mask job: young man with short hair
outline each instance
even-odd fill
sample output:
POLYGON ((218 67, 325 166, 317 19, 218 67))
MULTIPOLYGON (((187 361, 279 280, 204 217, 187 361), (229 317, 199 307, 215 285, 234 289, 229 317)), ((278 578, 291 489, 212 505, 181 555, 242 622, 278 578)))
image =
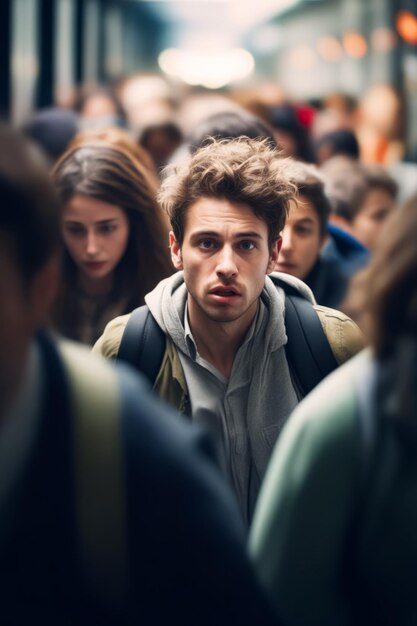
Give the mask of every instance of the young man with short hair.
POLYGON ((155 398, 135 373, 124 367, 114 368, 79 345, 59 340, 43 329, 57 287, 60 220, 60 210, 45 169, 40 166, 38 153, 13 131, 0 126, 0 438, 0 623, 12 626, 38 622, 46 626, 77 624, 164 626, 172 622, 186 625, 277 624, 256 582, 246 554, 244 529, 234 500, 212 458, 210 442, 197 427, 187 424, 155 398))
POLYGON ((312 290, 317 302, 321 305, 336 308, 341 305, 348 286, 348 278, 337 259, 327 260, 322 258, 321 251, 327 239, 327 227, 331 206, 325 190, 324 180, 317 168, 311 165, 300 162, 294 162, 294 172, 292 180, 298 190, 297 196, 291 201, 289 213, 285 226, 281 234, 282 243, 275 269, 280 272, 288 273, 304 281, 312 290))
MULTIPOLYGON (((222 466, 236 493, 244 519, 250 523, 257 496, 273 446, 285 421, 300 399, 300 390, 289 368, 285 350, 287 339, 284 317, 285 293, 268 275, 276 264, 281 243, 280 234, 285 222, 289 204, 297 191, 291 181, 292 161, 283 158, 266 140, 241 139, 212 141, 200 149, 185 163, 172 167, 162 185, 160 200, 171 221, 170 245, 173 263, 178 273, 160 283, 145 299, 151 313, 166 336, 166 349, 154 387, 159 394, 195 421, 205 424, 216 436, 222 466)), ((318 307, 320 320, 339 364, 355 353, 363 346, 360 332, 351 320, 342 314, 318 307)), ((116 357, 128 315, 111 321, 94 348, 109 358, 116 357)), ((295 278, 287 276, 286 280, 311 303, 315 302, 310 289, 295 278)))
MULTIPOLYGON (((353 237, 367 250, 371 252, 375 249, 380 231, 385 220, 394 208, 398 187, 396 182, 382 166, 375 164, 366 164, 340 157, 333 157, 322 166, 321 170, 326 180, 328 193, 332 204, 330 219, 332 225, 343 230, 353 237)), ((327 257, 333 251, 329 248, 326 252, 327 257)))

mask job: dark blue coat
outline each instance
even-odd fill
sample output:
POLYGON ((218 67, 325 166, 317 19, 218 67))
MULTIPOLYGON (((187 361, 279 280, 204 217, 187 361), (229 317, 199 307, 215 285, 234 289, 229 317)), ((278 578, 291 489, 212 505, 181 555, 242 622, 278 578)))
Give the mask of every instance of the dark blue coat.
POLYGON ((119 624, 166 625, 173 623, 190 625, 274 624, 266 601, 258 588, 246 552, 246 537, 233 497, 212 459, 211 441, 201 431, 177 417, 149 392, 142 380, 125 367, 114 368, 119 380, 122 403, 122 445, 127 489, 129 577, 128 598, 119 613, 93 599, 81 565, 83 548, 76 525, 73 443, 74 432, 69 393, 62 356, 57 343, 47 335, 39 340, 46 383, 46 399, 41 427, 17 494, 11 500, 12 524, 0 544, 0 623, 6 625, 39 623, 45 625, 119 624))

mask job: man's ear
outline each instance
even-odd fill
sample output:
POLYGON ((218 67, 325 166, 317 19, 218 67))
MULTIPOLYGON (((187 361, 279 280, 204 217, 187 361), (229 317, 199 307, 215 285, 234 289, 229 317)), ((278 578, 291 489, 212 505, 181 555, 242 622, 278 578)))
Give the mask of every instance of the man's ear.
POLYGON ((43 325, 49 317, 51 309, 57 294, 60 277, 60 264, 58 258, 54 257, 48 261, 35 277, 31 286, 31 304, 33 315, 34 326, 39 327, 43 325))
POLYGON ((267 274, 273 271, 274 271, 276 264, 277 264, 279 252, 281 248, 282 244, 282 239, 280 236, 273 245, 271 250, 268 264, 266 272, 267 274))
POLYGON ((183 265, 180 245, 177 240, 173 232, 174 231, 170 231, 169 236, 169 243, 171 251, 171 256, 172 262, 176 270, 183 270, 183 265))

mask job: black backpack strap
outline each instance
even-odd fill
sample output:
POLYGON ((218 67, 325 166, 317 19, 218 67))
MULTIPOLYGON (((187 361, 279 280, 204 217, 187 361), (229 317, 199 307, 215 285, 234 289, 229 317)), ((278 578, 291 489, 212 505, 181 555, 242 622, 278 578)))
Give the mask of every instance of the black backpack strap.
POLYGON ((288 340, 286 347, 286 354, 290 369, 303 395, 307 395, 321 380, 335 369, 338 365, 329 344, 316 311, 310 302, 295 291, 285 294, 285 323, 288 340))
POLYGON ((165 349, 166 342, 164 333, 157 323, 146 305, 144 305, 135 309, 130 316, 122 337, 117 356, 117 360, 121 360, 127 362, 144 374, 153 385, 155 381, 161 365, 165 349))

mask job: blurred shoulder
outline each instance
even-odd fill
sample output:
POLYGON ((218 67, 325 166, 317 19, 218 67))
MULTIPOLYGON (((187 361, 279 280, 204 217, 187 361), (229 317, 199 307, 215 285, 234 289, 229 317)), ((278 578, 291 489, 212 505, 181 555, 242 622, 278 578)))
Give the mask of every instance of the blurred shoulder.
POLYGON ((126 326, 131 314, 127 314, 115 318, 108 323, 105 328, 103 333, 92 348, 92 352, 96 354, 100 354, 108 359, 115 359, 117 355, 122 337, 126 326))

